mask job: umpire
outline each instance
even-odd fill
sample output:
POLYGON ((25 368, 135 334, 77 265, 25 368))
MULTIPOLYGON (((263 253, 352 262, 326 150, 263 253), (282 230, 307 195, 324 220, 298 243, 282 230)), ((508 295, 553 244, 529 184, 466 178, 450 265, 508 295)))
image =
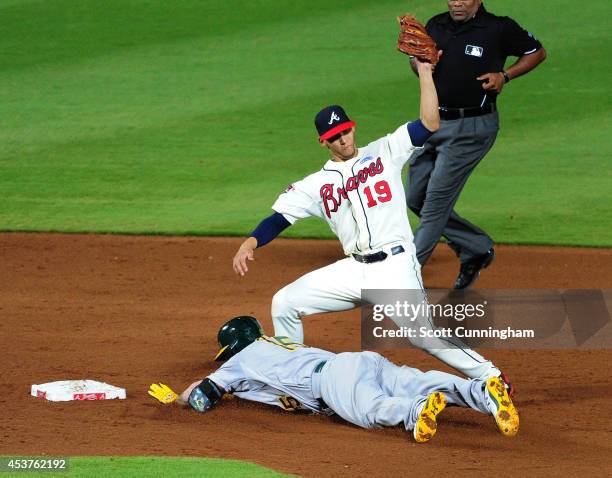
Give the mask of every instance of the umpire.
POLYGON ((439 96, 441 127, 430 138, 421 150, 417 150, 410 159, 406 194, 408 206, 421 219, 414 238, 419 263, 425 264, 442 234, 461 261, 460 272, 454 285, 454 289, 462 289, 471 285, 478 277, 481 269, 487 267, 494 260, 493 240, 482 230, 458 215, 453 209, 470 174, 494 144, 499 128, 496 100, 504 85, 517 77, 529 72, 545 59, 546 51, 538 40, 509 17, 500 17, 487 12, 481 0, 447 0, 448 12, 432 17, 425 27, 443 53, 434 73, 434 81, 439 96), (515 56, 519 59, 508 68, 503 69, 508 56, 515 56))

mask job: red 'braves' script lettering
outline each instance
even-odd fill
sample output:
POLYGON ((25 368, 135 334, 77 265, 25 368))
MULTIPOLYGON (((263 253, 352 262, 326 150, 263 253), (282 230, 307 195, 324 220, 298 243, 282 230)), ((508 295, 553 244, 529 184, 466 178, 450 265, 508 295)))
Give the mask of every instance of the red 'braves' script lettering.
POLYGON ((349 177, 344 188, 336 188, 336 194, 334 194, 334 183, 324 184, 320 190, 320 196, 323 201, 327 217, 331 219, 331 214, 337 211, 343 199, 348 199, 347 193, 358 188, 359 184, 366 183, 369 177, 373 177, 384 172, 384 167, 380 158, 375 161, 371 162, 369 166, 362 169, 353 176, 349 177))

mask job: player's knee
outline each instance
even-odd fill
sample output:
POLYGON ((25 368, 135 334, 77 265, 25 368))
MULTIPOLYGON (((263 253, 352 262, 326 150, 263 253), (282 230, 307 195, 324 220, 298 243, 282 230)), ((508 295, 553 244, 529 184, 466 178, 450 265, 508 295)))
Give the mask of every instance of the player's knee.
POLYGON ((290 299, 286 289, 282 289, 274 295, 272 302, 272 320, 274 328, 274 334, 291 338, 294 341, 300 343, 304 342, 303 329, 299 312, 290 299))
POLYGON ((363 427, 370 429, 382 427, 390 427, 395 426, 407 420, 410 407, 410 401, 406 399, 398 397, 385 397, 373 400, 369 410, 366 414, 363 427))
POLYGON ((272 301, 271 314, 273 319, 288 319, 296 315, 294 308, 290 299, 287 290, 287 286, 281 289, 273 296, 272 301))

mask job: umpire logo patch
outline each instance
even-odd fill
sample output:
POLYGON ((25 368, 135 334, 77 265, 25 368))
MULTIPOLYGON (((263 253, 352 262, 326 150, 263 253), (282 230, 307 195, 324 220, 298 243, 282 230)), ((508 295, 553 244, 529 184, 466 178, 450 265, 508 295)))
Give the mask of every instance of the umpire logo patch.
POLYGON ((468 55, 478 57, 482 57, 483 55, 484 50, 482 47, 470 45, 466 45, 465 54, 468 55))

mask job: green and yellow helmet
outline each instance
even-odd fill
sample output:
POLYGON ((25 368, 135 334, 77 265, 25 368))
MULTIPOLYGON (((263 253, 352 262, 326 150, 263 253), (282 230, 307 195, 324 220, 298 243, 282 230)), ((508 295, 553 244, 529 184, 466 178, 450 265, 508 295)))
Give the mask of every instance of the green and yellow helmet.
POLYGON ((232 319, 225 323, 220 329, 218 333, 218 341, 220 348, 214 359, 216 361, 222 361, 227 360, 239 352, 252 343, 264 334, 263 328, 256 318, 249 316, 240 316, 232 319))

